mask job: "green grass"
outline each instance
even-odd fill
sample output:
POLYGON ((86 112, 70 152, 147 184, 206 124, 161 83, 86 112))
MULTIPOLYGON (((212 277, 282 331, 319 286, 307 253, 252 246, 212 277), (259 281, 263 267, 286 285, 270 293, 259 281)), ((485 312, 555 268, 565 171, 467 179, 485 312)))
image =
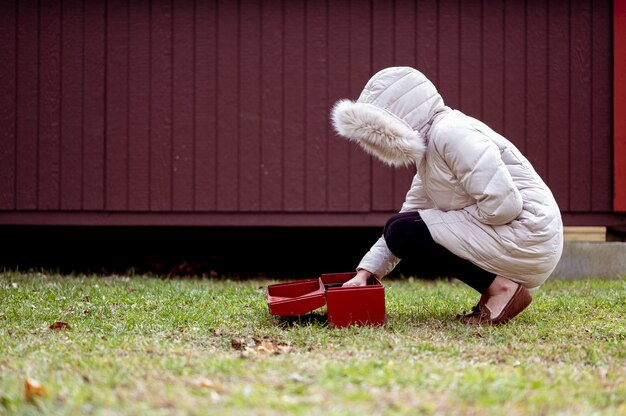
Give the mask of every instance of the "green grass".
POLYGON ((626 280, 548 281, 537 294, 531 308, 503 327, 467 327, 454 320, 454 313, 471 308, 477 297, 469 288, 452 281, 385 280, 387 312, 386 326, 327 329, 323 309, 299 319, 287 320, 270 315, 262 292, 268 281, 192 280, 166 280, 144 277, 63 276, 6 272, 0 275, 0 414, 144 414, 322 414, 329 415, 394 414, 520 414, 626 415, 626 280), (24 383, 29 378, 37 380, 47 389, 45 394, 26 399, 24 383), (264 340, 271 349, 280 344, 281 348, 274 354, 258 350, 264 340), (69 330, 50 330, 53 322, 67 322, 69 330))

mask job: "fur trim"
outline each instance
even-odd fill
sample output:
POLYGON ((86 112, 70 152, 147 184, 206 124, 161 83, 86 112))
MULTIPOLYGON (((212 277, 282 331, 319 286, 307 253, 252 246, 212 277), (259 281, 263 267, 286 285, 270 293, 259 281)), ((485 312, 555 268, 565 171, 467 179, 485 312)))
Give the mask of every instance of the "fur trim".
POLYGON ((414 130, 403 120, 383 109, 369 103, 358 103, 345 99, 335 103, 332 110, 332 121, 335 131, 340 135, 359 144, 368 153, 375 156, 388 165, 397 166, 414 165, 420 161, 426 150, 425 140, 419 132, 414 130))

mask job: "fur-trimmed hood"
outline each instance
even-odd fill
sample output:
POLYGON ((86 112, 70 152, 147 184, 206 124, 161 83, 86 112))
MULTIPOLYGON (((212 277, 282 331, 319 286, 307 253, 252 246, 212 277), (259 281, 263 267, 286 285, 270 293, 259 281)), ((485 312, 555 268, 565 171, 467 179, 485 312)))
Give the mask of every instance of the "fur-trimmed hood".
POLYGON ((435 115, 445 108, 443 100, 432 83, 420 72, 410 67, 390 67, 380 71, 369 80, 357 101, 340 100, 333 106, 331 117, 335 131, 340 135, 358 143, 364 150, 388 164, 397 166, 412 165, 420 161, 426 149, 426 139, 420 132, 425 129, 435 115))

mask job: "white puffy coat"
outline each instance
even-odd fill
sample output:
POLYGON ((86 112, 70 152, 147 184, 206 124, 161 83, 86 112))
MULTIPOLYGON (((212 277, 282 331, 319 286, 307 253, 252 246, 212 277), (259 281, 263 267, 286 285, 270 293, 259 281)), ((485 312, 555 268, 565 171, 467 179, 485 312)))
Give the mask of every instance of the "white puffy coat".
MULTIPOLYGON (((480 121, 446 106, 433 84, 421 72, 409 67, 392 67, 380 71, 370 79, 357 101, 341 100, 333 107, 332 118, 335 129, 339 134, 359 143, 365 150, 391 165, 417 164, 417 172, 400 211, 419 211, 434 240, 455 254, 472 262, 485 270, 518 282, 530 289, 535 289, 549 277, 560 259, 563 242, 562 222, 559 208, 550 190, 528 161, 512 143, 480 121)), ((399 261, 388 249, 382 236, 363 258, 358 267, 381 277, 392 271, 399 261)))

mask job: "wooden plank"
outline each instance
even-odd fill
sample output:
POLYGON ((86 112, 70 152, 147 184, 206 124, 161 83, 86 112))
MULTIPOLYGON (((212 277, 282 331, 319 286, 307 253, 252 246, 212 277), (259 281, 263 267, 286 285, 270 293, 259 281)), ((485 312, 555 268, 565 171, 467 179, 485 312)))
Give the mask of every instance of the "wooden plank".
POLYGON ((417 68, 433 82, 437 87, 439 83, 438 68, 439 68, 438 59, 438 35, 439 31, 438 4, 438 0, 424 0, 418 2, 416 8, 416 26, 417 40, 416 44, 417 50, 416 56, 417 64, 417 68))
POLYGON ((306 39, 305 43, 306 53, 306 81, 305 124, 306 144, 305 163, 306 167, 305 192, 305 209, 309 211, 325 211, 327 207, 327 166, 328 162, 327 143, 328 102, 325 88, 319 88, 328 82, 326 68, 327 19, 326 21, 327 6, 325 2, 310 2, 306 4, 305 24, 306 30, 306 39))
POLYGON ((263 2, 262 9, 262 36, 261 85, 262 91, 261 126, 261 211, 278 211, 282 210, 283 190, 283 168, 282 164, 283 146, 283 127, 284 123, 282 78, 283 74, 283 38, 282 29, 283 25, 282 8, 282 2, 263 2))
POLYGON ((106 31, 106 119, 105 126, 106 131, 105 144, 106 148, 105 187, 105 210, 123 210, 127 208, 128 186, 128 84, 129 59, 128 48, 129 31, 128 26, 128 5, 126 0, 112 0, 107 2, 106 31))
POLYGON ((284 88, 285 92, 284 99, 285 122, 284 131, 285 138, 284 145, 284 204, 283 209, 288 212, 299 211, 304 211, 305 207, 305 110, 306 92, 305 35, 305 6, 302 0, 291 0, 284 3, 285 18, 284 23, 284 88))
POLYGON ((459 109, 466 114, 482 120, 482 64, 483 60, 482 51, 482 31, 476 29, 481 28, 482 4, 479 2, 461 2, 459 14, 460 14, 459 21, 460 26, 459 31, 460 44, 459 49, 459 109))
POLYGON ((564 242, 606 242, 606 227, 602 226, 565 226, 563 232, 564 230, 564 242))
POLYGON ((393 29, 395 53, 394 60, 394 65, 416 67, 417 63, 416 58, 416 39, 417 35, 416 30, 416 2, 412 0, 396 0, 393 4, 394 21, 395 25, 391 28, 393 29))
MULTIPOLYGON (((274 227, 278 230, 285 227, 375 227, 382 230, 381 226, 388 218, 388 213, 361 213, 357 215, 353 213, 303 212, 262 212, 220 212, 216 211, 200 212, 135 212, 129 211, 104 213, 92 211, 82 211, 74 212, 62 211, 58 212, 52 211, 41 212, 33 211, 0 211, 0 224, 21 225, 86 226, 105 227, 128 226, 183 227, 234 227, 228 232, 247 227, 274 227)), ((359 241, 364 250, 375 241, 376 236, 372 241, 359 241)), ((263 241, 269 244, 275 237, 275 233, 263 241)), ((326 234, 326 229, 318 232, 326 234)))
MULTIPOLYGON (((206 212, 134 212, 130 211, 112 212, 80 211, 76 212, 62 211, 16 211, 0 211, 0 224, 13 226, 18 225, 73 225, 101 227, 106 226, 180 226, 203 227, 211 226, 248 227, 288 227, 292 226, 305 227, 373 227, 380 231, 389 217, 389 212, 368 212, 362 213, 346 212, 241 212, 237 213, 210 211, 206 212)), ((565 223, 578 224, 605 224, 616 227, 623 223, 623 215, 615 213, 592 214, 578 213, 563 213, 565 223)), ((375 240, 375 236, 373 240, 361 242, 366 250, 375 240)))
POLYGON ((504 134, 504 65, 503 61, 504 51, 504 7, 503 2, 496 0, 484 0, 483 5, 483 17, 481 26, 482 36, 482 105, 481 114, 482 120, 498 133, 504 134))
MULTIPOLYGON (((394 65, 394 34, 392 30, 394 14, 389 2, 382 0, 374 0, 372 4, 372 31, 374 34, 372 41, 372 62, 373 68, 372 75, 377 72, 383 69, 394 65)), ((372 169, 372 209, 375 211, 398 211, 399 207, 394 206, 394 178, 393 169, 383 163, 376 158, 373 158, 372 169)))
POLYGON ((562 211, 569 211, 569 203, 570 163, 569 159, 570 139, 570 118, 569 109, 570 103, 569 78, 570 74, 568 34, 569 22, 569 5, 564 2, 548 2, 548 62, 550 69, 548 73, 548 171, 547 184, 551 189, 562 211))
POLYGON ((547 4, 540 2, 527 2, 526 12, 527 16, 526 37, 527 41, 526 78, 531 81, 527 83, 526 105, 529 110, 526 114, 526 156, 540 176, 546 181, 548 177, 548 97, 548 43, 547 4))
MULTIPOLYGON (((356 100, 359 96, 368 79, 373 75, 372 71, 371 52, 372 29, 369 22, 371 11, 370 6, 359 3, 351 3, 349 16, 350 26, 350 49, 349 54, 350 58, 349 65, 350 70, 348 98, 356 100)), ((371 170, 372 158, 354 144, 349 144, 349 210, 356 212, 366 212, 370 210, 371 204, 371 170)))
POLYGON ((217 7, 218 19, 218 29, 217 40, 218 44, 217 59, 217 126, 217 211, 237 211, 239 206, 238 153, 240 149, 238 139, 240 134, 239 123, 239 111, 238 82, 240 65, 238 59, 239 29, 238 18, 239 10, 237 4, 226 0, 220 0, 217 7))
POLYGON ((38 209, 55 210, 59 208, 60 178, 60 96, 61 77, 60 70, 61 44, 60 40, 61 34, 60 4, 55 2, 45 2, 40 5, 40 55, 39 88, 40 100, 39 104, 38 181, 38 209))
MULTIPOLYGON (((611 41, 611 30, 612 10, 609 2, 591 2, 592 8, 591 34, 592 38, 591 48, 592 52, 592 111, 591 116, 592 132, 591 161, 592 165, 591 188, 592 192, 591 201, 591 210, 597 212, 607 212, 612 210, 613 186, 613 170, 610 162, 612 157, 613 149, 613 139, 611 131, 612 114, 612 103, 611 99, 613 88, 611 76, 612 56, 611 41)), ((622 55, 626 55, 626 49, 622 49, 622 55)))
POLYGON ((151 94, 150 109, 151 107, 150 142, 150 210, 169 211, 172 207, 172 87, 172 54, 172 3, 168 0, 161 0, 153 3, 151 9, 151 83, 150 88, 151 94))
POLYGON ((17 2, 4 2, 0 7, 0 94, 3 98, 0 102, 0 150, 0 199, 0 210, 15 210, 16 192, 15 184, 16 176, 16 136, 17 78, 17 2))
POLYGON ((372 67, 372 75, 383 69, 394 65, 395 50, 394 39, 394 31, 389 29, 393 28, 394 16, 394 11, 391 3, 381 0, 372 0, 371 23, 372 31, 375 35, 371 38, 372 57, 371 55, 372 67))
POLYGON ((571 129, 570 140, 571 146, 570 151, 571 175, 575 175, 575 181, 570 182, 570 210, 583 212, 591 210, 591 179, 593 175, 591 159, 592 148, 591 105, 593 91, 591 79, 591 29, 590 25, 591 13, 591 7, 588 1, 572 2, 570 29, 570 49, 571 75, 569 88, 571 92, 570 111, 570 121, 571 129))
POLYGON ((172 149, 173 153, 172 174, 173 209, 177 211, 188 211, 193 210, 194 202, 194 161, 193 120, 194 114, 193 103, 194 99, 193 80, 194 73, 193 68, 194 4, 193 0, 186 0, 173 2, 173 110, 173 130, 172 149))
MULTIPOLYGON (((439 48, 438 44, 439 40, 439 13, 438 15, 439 3, 437 0, 426 0, 417 2, 415 10, 416 15, 415 19, 416 25, 416 55, 417 69, 432 81, 439 91, 439 48)), ((444 102, 447 102, 447 98, 443 96, 444 102)))
POLYGON ((261 62, 263 53, 262 44, 261 20, 261 0, 246 0, 242 5, 240 12, 240 21, 245 30, 241 31, 240 48, 240 83, 239 100, 240 104, 239 121, 241 130, 239 154, 239 172, 241 183, 239 190, 240 211, 259 211, 261 207, 261 193, 262 185, 261 176, 262 164, 261 160, 262 132, 261 121, 262 107, 266 103, 261 101, 262 75, 262 66, 261 62))
MULTIPOLYGON (((394 3, 394 39, 395 50, 394 65, 416 67, 416 7, 415 2, 408 0, 399 0, 394 3)), ((400 209, 406 197, 406 194, 410 187, 415 170, 412 166, 407 168, 399 168, 393 169, 393 210, 396 211, 400 209)))
POLYGON ((129 6, 129 75, 128 98, 129 102, 128 115, 128 209, 132 211, 149 211, 150 205, 150 107, 151 103, 150 96, 151 75, 150 68, 151 57, 150 10, 148 5, 143 0, 131 0, 129 6))
POLYGON ((100 2, 85 2, 84 76, 84 98, 83 155, 83 210, 102 210, 104 206, 104 180, 105 146, 104 142, 105 86, 105 8, 100 2))
POLYGON ((614 169, 614 191, 613 210, 619 212, 626 212, 626 117, 622 117, 626 112, 626 55, 624 52, 626 49, 626 0, 614 0, 613 23, 614 32, 613 37, 613 55, 614 59, 613 76, 613 111, 614 157, 613 161, 614 169))
MULTIPOLYGON (((350 21, 346 22, 346 16, 350 16, 350 4, 348 0, 329 2, 328 8, 329 24, 328 55, 333 58, 328 61, 328 79, 327 88, 328 100, 331 107, 338 99, 350 98, 350 21)), ((350 161, 350 144, 342 138, 335 135, 332 129, 332 122, 327 123, 328 129, 328 207, 328 211, 348 211, 350 192, 349 185, 350 161)))
POLYGON ((79 0, 67 0, 62 3, 63 11, 62 31, 61 84, 61 133, 60 190, 60 209, 65 210, 82 210, 82 195, 83 191, 82 174, 83 121, 84 113, 82 102, 83 94, 83 33, 84 29, 83 14, 83 2, 79 0))
POLYGON ((527 89, 526 68, 526 36, 525 29, 526 19, 524 2, 506 2, 505 7, 504 27, 505 31, 504 69, 504 136, 511 141, 524 153, 526 152, 526 93, 527 89))
POLYGON ((195 143, 194 162, 195 187, 194 191, 195 201, 194 206, 196 211, 212 211, 216 210, 217 168, 217 105, 216 101, 217 91, 217 13, 215 1, 197 2, 195 6, 195 68, 194 75, 195 107, 194 111, 195 129, 194 139, 195 143))
POLYGON ((459 32, 460 18, 459 1, 451 1, 441 5, 438 9, 438 56, 437 60, 438 80, 436 85, 442 96, 445 103, 453 108, 460 108, 460 51, 459 32))

